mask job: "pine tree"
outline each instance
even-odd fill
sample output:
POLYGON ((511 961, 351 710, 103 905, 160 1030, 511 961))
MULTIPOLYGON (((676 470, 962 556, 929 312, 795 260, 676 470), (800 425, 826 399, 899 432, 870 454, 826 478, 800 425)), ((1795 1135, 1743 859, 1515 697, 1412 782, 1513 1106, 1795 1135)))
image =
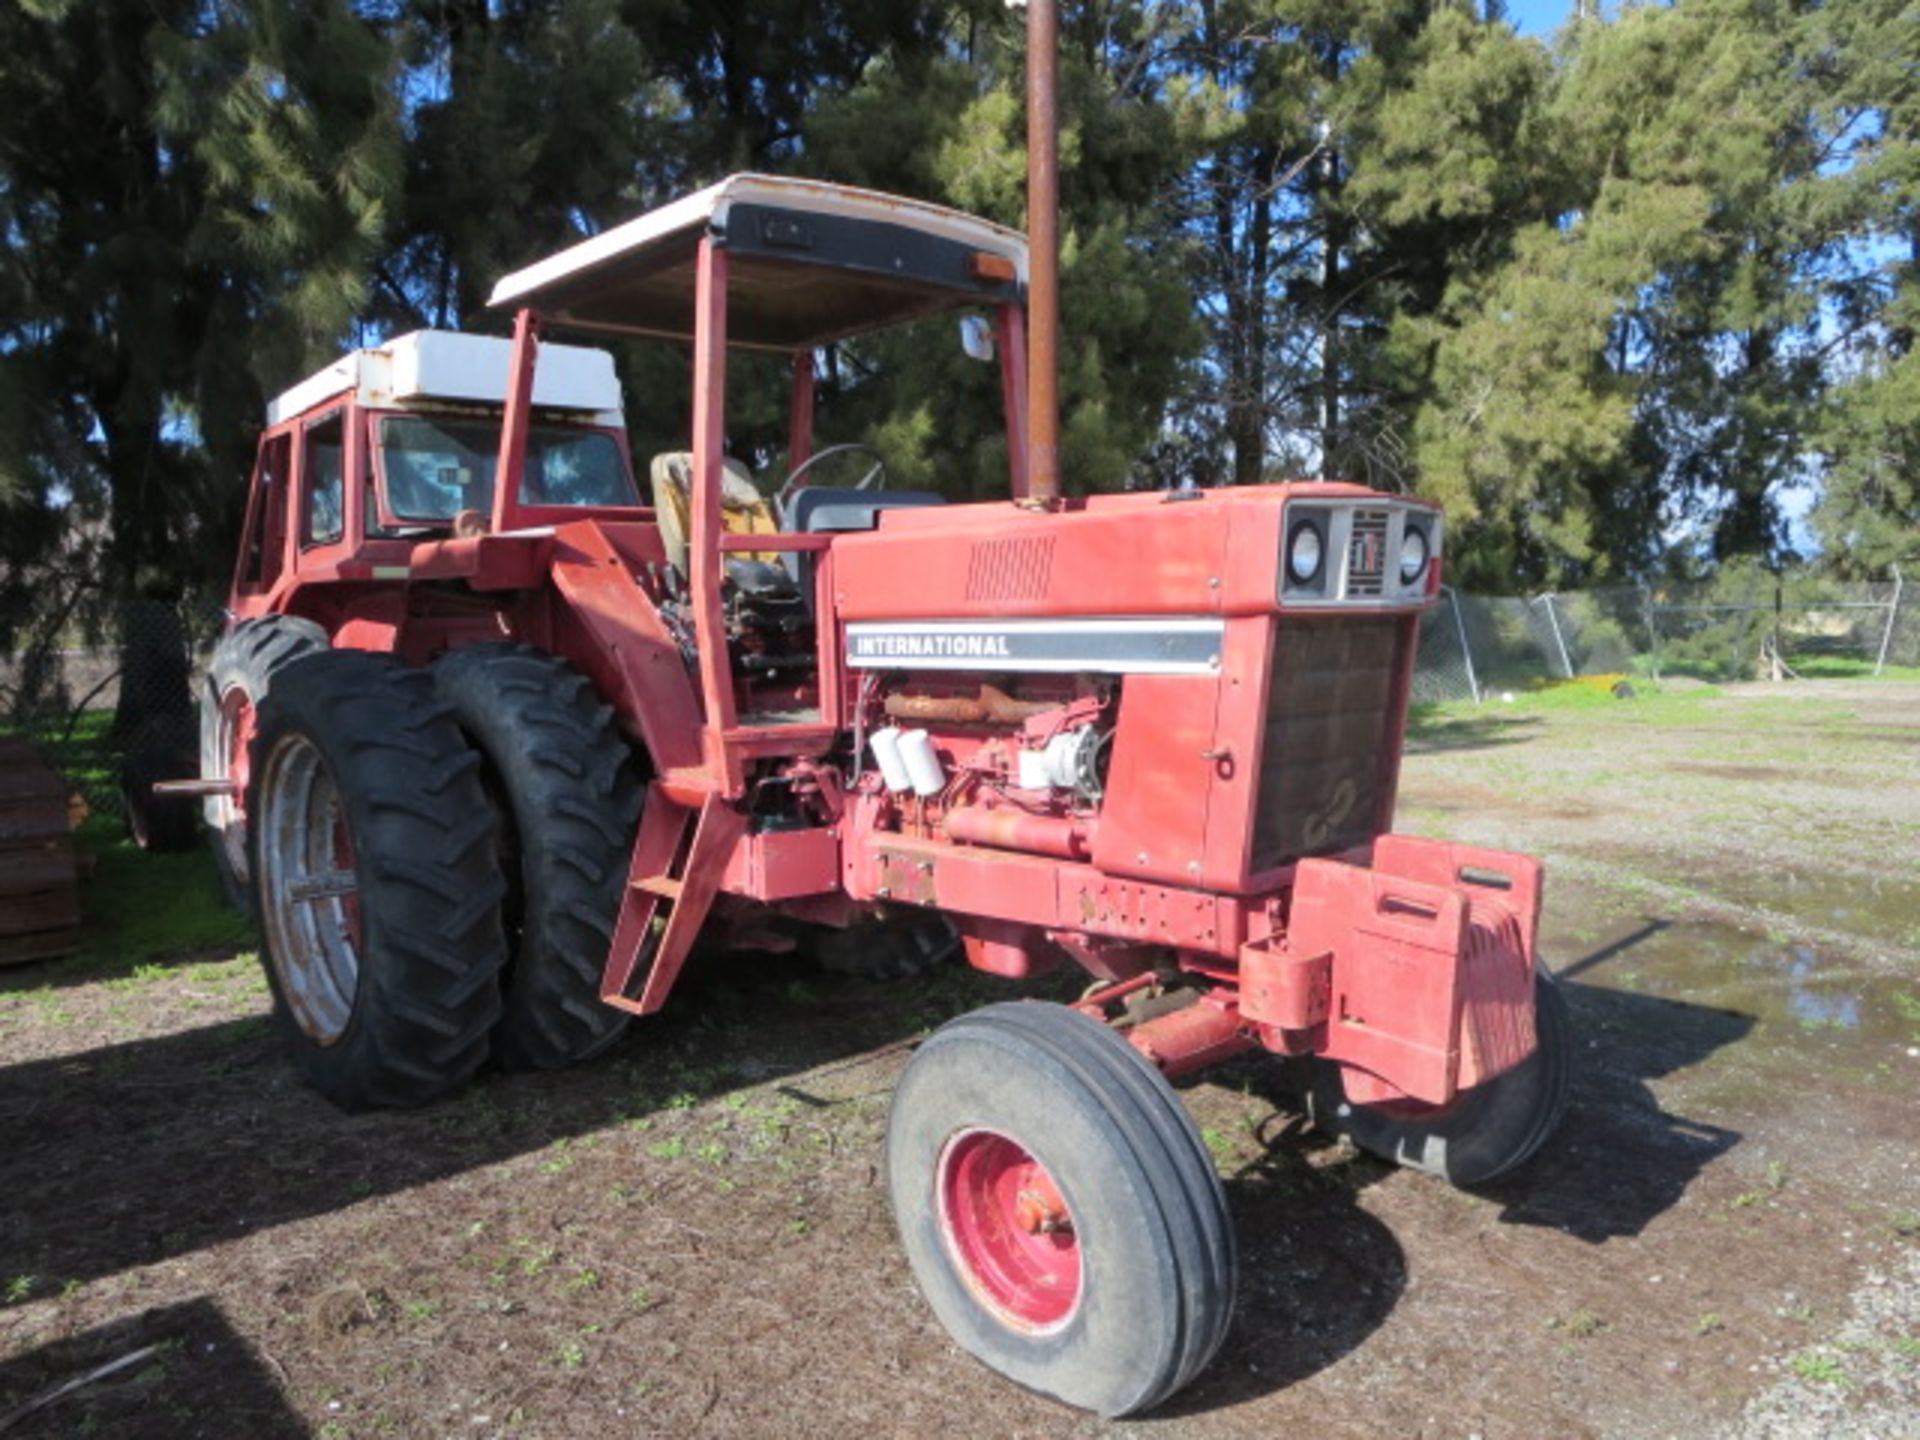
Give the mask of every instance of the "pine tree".
MULTIPOLYGON (((32 523, 7 523, 8 627, 39 617, 69 624, 82 611, 104 624, 140 594, 168 599, 225 567, 264 385, 282 384, 307 361, 334 348, 366 300, 364 272, 380 240, 398 157, 384 46, 343 1, 235 0, 217 6, 180 0, 37 0, 0 11, 0 134, 0 342, 9 400, 0 411, 0 485, 32 523), (70 550, 60 569, 79 590, 48 613, 20 591, 61 545, 70 550)), ((184 665, 127 654, 126 667, 178 677, 167 696, 123 685, 120 724, 136 724, 139 704, 185 709, 184 665)), ((125 640, 136 647, 149 632, 129 628, 125 640)))

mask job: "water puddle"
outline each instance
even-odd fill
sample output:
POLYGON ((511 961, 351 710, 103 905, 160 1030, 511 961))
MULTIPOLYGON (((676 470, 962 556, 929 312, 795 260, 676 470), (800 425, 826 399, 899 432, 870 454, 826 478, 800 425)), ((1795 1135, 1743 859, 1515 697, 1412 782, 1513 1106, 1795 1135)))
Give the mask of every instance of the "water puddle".
POLYGON ((1850 960, 1824 956, 1813 946, 1773 940, 1728 924, 1653 918, 1623 925, 1616 922, 1600 944, 1558 945, 1562 976, 1578 983, 1751 1017, 1757 1030, 1776 1040, 1799 1038, 1843 1047, 1877 1059, 1920 1048, 1920 976, 1904 979, 1871 973, 1850 960))
POLYGON ((1871 942, 1884 942, 1907 949, 1920 949, 1920 881, 1904 875, 1837 875, 1831 872, 1797 871, 1770 864, 1742 870, 1722 863, 1711 868, 1663 865, 1660 873, 1722 901, 1798 921, 1807 927, 1856 936, 1871 942))

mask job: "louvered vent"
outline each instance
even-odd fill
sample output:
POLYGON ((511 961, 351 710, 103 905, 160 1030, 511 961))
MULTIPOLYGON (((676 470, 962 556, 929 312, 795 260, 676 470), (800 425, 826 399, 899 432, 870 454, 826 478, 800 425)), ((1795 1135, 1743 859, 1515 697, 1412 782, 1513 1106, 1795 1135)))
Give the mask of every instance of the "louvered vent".
POLYGON ((992 602, 1038 600, 1045 598, 1048 589, 1054 541, 1051 537, 979 541, 972 544, 965 596, 967 600, 992 602))

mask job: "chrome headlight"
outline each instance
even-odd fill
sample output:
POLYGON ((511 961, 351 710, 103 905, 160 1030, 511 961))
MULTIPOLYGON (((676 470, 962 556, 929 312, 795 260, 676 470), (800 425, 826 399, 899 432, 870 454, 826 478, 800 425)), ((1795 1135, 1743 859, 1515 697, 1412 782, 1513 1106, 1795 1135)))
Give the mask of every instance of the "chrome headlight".
POLYGON ((1303 520, 1294 525, 1289 536, 1287 548, 1287 564, 1289 575, 1295 584, 1304 585, 1311 583, 1320 572, 1324 558, 1324 544, 1319 528, 1313 522, 1303 520))
POLYGON ((1403 535, 1399 563, 1399 576, 1403 585, 1412 585, 1423 575, 1429 562, 1429 545, 1425 531, 1409 525, 1403 535))

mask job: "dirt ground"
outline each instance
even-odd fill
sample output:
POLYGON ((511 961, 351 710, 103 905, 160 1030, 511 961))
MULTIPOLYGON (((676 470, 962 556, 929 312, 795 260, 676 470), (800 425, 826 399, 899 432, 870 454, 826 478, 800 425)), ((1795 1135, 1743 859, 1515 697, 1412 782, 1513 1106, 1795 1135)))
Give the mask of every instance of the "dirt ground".
POLYGON ((1240 1308, 1217 1363, 1159 1413, 1110 1427, 1005 1385, 951 1346, 917 1296, 894 1239, 877 1167, 888 1089, 914 1039, 948 1015, 1009 992, 959 970, 900 988, 831 980, 773 959, 707 964, 664 1016, 635 1026, 607 1060, 566 1076, 489 1079, 425 1113, 342 1117, 296 1084, 275 1051, 256 961, 233 952, 0 973, 0 1427, 10 1436, 118 1436, 1093 1435, 1389 1437, 1912 1437, 1920 1424, 1920 684, 1884 683, 1669 694, 1577 708, 1497 704, 1423 727, 1406 767, 1400 828, 1541 853, 1550 865, 1545 936, 1581 1035, 1581 1067, 1565 1128, 1523 1175, 1473 1195, 1388 1167, 1306 1134, 1269 1067, 1246 1062, 1187 1090, 1225 1178, 1242 1245, 1240 1308), (7 1428, 19 1402, 128 1354, 138 1359, 7 1428))

